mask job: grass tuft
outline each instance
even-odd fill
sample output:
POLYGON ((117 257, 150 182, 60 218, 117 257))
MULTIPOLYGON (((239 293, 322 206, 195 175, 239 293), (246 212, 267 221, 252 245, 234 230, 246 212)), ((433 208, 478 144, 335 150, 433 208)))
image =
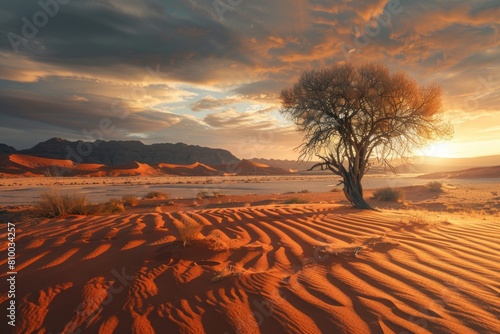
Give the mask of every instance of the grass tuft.
POLYGON ((220 192, 216 191, 212 192, 208 191, 200 191, 196 196, 196 197, 198 200, 210 198, 217 198, 221 196, 222 196, 220 192))
POLYGON ((289 199, 285 201, 284 200, 284 204, 305 204, 310 203, 307 200, 298 198, 296 197, 294 197, 289 199))
POLYGON ((432 181, 428 183, 427 182, 426 187, 427 189, 432 192, 442 192, 443 190, 443 186, 442 182, 436 181, 432 181))
POLYGON ((40 199, 35 208, 35 214, 38 216, 52 218, 75 214, 76 215, 83 215, 88 214, 88 209, 86 196, 83 194, 61 194, 58 190, 53 189, 41 194, 40 199))
POLYGON ((124 205, 131 206, 137 206, 139 203, 139 199, 137 196, 129 194, 124 194, 126 195, 123 195, 121 199, 122 199, 124 205))
POLYGON ((144 197, 147 199, 168 199, 168 194, 163 192, 157 191, 149 191, 144 197))
POLYGON ((385 187, 387 188, 382 188, 375 191, 372 198, 378 200, 383 201, 387 201, 396 202, 400 200, 404 200, 405 199, 405 195, 403 191, 399 189, 395 188, 385 187))
POLYGON ((123 212, 125 209, 124 205, 122 201, 118 199, 112 199, 104 203, 101 203, 90 206, 89 205, 88 214, 97 215, 115 214, 118 213, 123 212))
POLYGON ((209 241, 211 243, 213 250, 228 250, 228 246, 224 240, 223 237, 222 233, 218 230, 212 230, 205 238, 205 240, 209 241))
POLYGON ((192 218, 185 215, 182 219, 182 224, 178 229, 179 235, 184 247, 190 243, 192 241, 197 239, 198 238, 198 234, 200 233, 202 229, 202 225, 192 218))
POLYGON ((232 277, 236 277, 241 276, 242 272, 237 270, 231 263, 228 267, 216 273, 214 277, 212 278, 211 282, 214 283, 219 281, 225 278, 232 277))

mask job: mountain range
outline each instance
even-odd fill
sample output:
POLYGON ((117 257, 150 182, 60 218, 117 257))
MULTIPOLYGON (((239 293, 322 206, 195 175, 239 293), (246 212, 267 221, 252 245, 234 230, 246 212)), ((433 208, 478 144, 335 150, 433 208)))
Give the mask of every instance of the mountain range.
POLYGON ((78 141, 74 142, 59 138, 53 138, 36 145, 29 149, 19 150, 5 144, 0 144, 0 176, 124 176, 147 175, 183 175, 187 176, 210 175, 276 175, 289 174, 286 170, 247 160, 240 160, 227 150, 189 145, 181 143, 173 144, 168 143, 147 145, 139 141, 100 141, 90 142, 78 141))
POLYGON ((210 165, 233 163, 241 160, 228 151, 221 149, 216 149, 179 143, 175 144, 167 143, 146 145, 139 141, 104 141, 98 140, 93 142, 77 141, 70 141, 59 138, 51 138, 32 147, 32 148, 18 151, 11 147, 4 144, 0 144, 0 153, 6 153, 10 154, 14 153, 53 159, 66 160, 70 160, 76 163, 93 163, 102 164, 110 166, 118 166, 133 162, 152 164, 162 163, 181 164, 191 164, 197 162, 210 165))
MULTIPOLYGON (((241 160, 225 149, 216 149, 181 143, 167 143, 147 145, 139 141, 71 141, 59 138, 51 138, 28 149, 18 150, 8 145, 0 143, 0 176, 121 176, 144 175, 183 175, 187 176, 206 175, 279 175, 292 173, 309 174, 306 170, 312 167, 316 162, 312 161, 302 162, 290 160, 262 159, 241 160)), ((443 177, 464 177, 464 174, 450 172, 474 168, 500 165, 500 155, 474 158, 448 158, 416 157, 411 164, 394 163, 397 173, 432 173, 441 172, 443 177)), ((384 174, 387 170, 375 164, 369 173, 384 174)), ((475 171, 474 175, 491 174, 491 170, 480 172, 475 171)), ((330 174, 330 171, 319 172, 314 172, 330 174)))

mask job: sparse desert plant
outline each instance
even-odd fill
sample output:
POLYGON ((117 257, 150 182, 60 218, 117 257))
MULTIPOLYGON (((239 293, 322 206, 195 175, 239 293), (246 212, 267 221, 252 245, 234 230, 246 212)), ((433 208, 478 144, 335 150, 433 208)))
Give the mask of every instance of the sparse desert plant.
POLYGON ((305 204, 309 202, 307 200, 295 197, 294 197, 285 201, 284 204, 305 204))
POLYGON ((442 182, 436 181, 432 181, 428 183, 427 182, 426 187, 427 189, 432 192, 441 192, 444 190, 442 189, 443 185, 442 182))
POLYGON ((373 198, 377 200, 384 201, 388 201, 395 202, 400 200, 404 200, 405 196, 403 191, 399 189, 395 188, 387 187, 386 188, 382 188, 375 191, 373 195, 373 198))
POLYGON ((73 214, 88 214, 87 200, 85 194, 62 194, 55 189, 53 189, 41 194, 40 199, 35 208, 36 215, 44 217, 50 217, 50 218, 63 216, 73 214))
POLYGON ((139 198, 137 196, 129 194, 126 194, 122 196, 122 200, 124 205, 133 206, 137 206, 139 202, 139 198))
POLYGON ((429 214, 425 212, 418 212, 416 213, 412 213, 408 218, 403 221, 407 226, 427 226, 432 224, 433 223, 431 219, 429 218, 429 214))
POLYGON ((321 256, 326 254, 333 255, 352 255, 356 257, 358 253, 364 249, 364 247, 362 246, 357 246, 337 247, 333 247, 330 245, 325 245, 327 246, 322 246, 316 247, 316 248, 318 252, 321 256))
POLYGON ((216 191, 211 192, 209 191, 200 191, 196 196, 197 199, 217 198, 221 196, 223 195, 220 192, 216 191))
POLYGON ((211 281, 212 283, 217 282, 225 278, 232 277, 236 277, 240 276, 243 272, 242 271, 238 271, 231 263, 230 265, 222 270, 216 273, 214 276, 211 281))
POLYGON ((88 213, 94 215, 102 215, 119 213, 124 211, 125 209, 124 205, 122 201, 118 199, 112 199, 108 201, 90 206, 89 205, 88 213))
POLYGON ((166 199, 168 198, 168 194, 164 192, 156 191, 149 191, 144 197, 148 199, 166 199))
POLYGON ((297 193, 307 194, 305 193, 310 193, 310 191, 306 189, 304 189, 300 191, 297 193))
POLYGON ((384 235, 376 237, 373 237, 368 240, 367 244, 372 246, 379 245, 388 245, 395 246, 399 245, 399 242, 397 240, 387 237, 384 233, 384 235))
POLYGON ((213 250, 226 250, 229 248, 228 247, 226 243, 223 239, 223 237, 222 233, 218 230, 212 230, 205 238, 205 240, 209 241, 211 244, 213 248, 213 250))
POLYGON ((197 239, 198 235, 201 231, 202 227, 203 226, 193 219, 189 217, 184 217, 182 220, 182 225, 178 228, 180 239, 182 240, 183 244, 184 247, 190 243, 192 241, 197 239))

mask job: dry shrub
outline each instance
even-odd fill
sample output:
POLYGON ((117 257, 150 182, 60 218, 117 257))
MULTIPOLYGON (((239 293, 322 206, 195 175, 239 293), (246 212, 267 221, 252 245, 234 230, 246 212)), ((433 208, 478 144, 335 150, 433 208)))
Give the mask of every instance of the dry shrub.
POLYGON ((443 185, 442 182, 436 181, 432 181, 428 183, 427 182, 426 187, 427 189, 432 192, 441 192, 444 190, 442 189, 443 185))
POLYGON ((236 277, 240 276, 243 272, 242 271, 238 271, 231 263, 230 265, 221 271, 217 272, 211 281, 212 283, 217 282, 225 278, 232 277, 236 277))
POLYGON ((223 234, 218 230, 212 230, 205 238, 205 240, 209 241, 211 244, 213 248, 213 250, 227 250, 228 246, 224 240, 223 234))
POLYGON ((388 237, 384 234, 385 235, 370 238, 367 242, 367 244, 372 246, 379 245, 386 245, 395 246, 399 245, 399 241, 396 240, 388 237))
POLYGON ((357 256, 358 253, 364 249, 364 247, 362 246, 355 246, 339 247, 335 247, 331 245, 327 245, 323 246, 319 246, 315 247, 317 250, 319 255, 322 256, 326 254, 331 255, 350 255, 357 256))
POLYGON ((52 218, 74 214, 79 215, 84 215, 88 213, 88 209, 86 196, 83 194, 62 194, 55 189, 53 189, 41 194, 40 199, 35 208, 35 214, 38 216, 52 218))
POLYGON ((198 235, 201 231, 202 227, 202 225, 195 220, 189 217, 184 216, 182 220, 182 224, 178 229, 180 237, 180 238, 183 242, 183 246, 187 245, 192 241, 197 239, 198 235))
POLYGON ((221 196, 222 196, 220 192, 216 191, 212 192, 208 191, 200 191, 196 196, 196 198, 200 200, 201 199, 213 198, 217 198, 221 196))
POLYGON ((144 196, 144 197, 148 199, 166 199, 168 198, 168 194, 163 192, 157 191, 151 191, 144 196))
POLYGON ((291 198, 285 201, 284 200, 284 204, 303 204, 310 203, 307 200, 294 197, 295 198, 291 198))
POLYGON ((108 201, 107 202, 94 205, 89 208, 88 213, 94 215, 102 215, 119 213, 125 210, 125 209, 124 205, 122 201, 117 199, 112 199, 108 201))
POLYGON ((395 188, 387 187, 386 188, 382 188, 375 191, 372 198, 378 200, 383 201, 387 201, 396 202, 405 199, 405 195, 403 191, 399 189, 395 188))
POLYGON ((124 194, 126 195, 123 195, 121 199, 122 199, 124 205, 133 206, 137 206, 139 202, 139 198, 137 196, 129 194, 124 194))

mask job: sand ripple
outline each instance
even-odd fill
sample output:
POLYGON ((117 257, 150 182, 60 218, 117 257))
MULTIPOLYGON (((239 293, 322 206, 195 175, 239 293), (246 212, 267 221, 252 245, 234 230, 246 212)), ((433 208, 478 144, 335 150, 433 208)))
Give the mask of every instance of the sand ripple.
MULTIPOLYGON (((21 228, 27 241, 18 248, 18 324, 13 333, 71 333, 80 329, 82 333, 391 333, 495 333, 500 327, 500 285, 498 280, 500 268, 500 225, 484 221, 438 223, 431 226, 402 226, 400 217, 393 213, 361 212, 332 205, 284 205, 227 209, 211 209, 187 212, 138 214, 106 217, 74 217, 64 220, 46 220, 38 224, 26 223, 21 228), (179 228, 187 222, 196 222, 202 226, 198 239, 185 248, 179 241, 179 228)), ((7 300, 3 294, 1 308, 5 307, 7 300)))

